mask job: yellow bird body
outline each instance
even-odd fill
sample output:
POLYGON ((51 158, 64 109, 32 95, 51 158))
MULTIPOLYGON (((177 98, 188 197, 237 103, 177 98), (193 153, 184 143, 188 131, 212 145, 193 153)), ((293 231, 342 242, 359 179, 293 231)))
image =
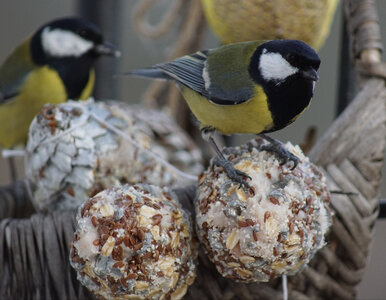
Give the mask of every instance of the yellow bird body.
POLYGON ((26 79, 26 81, 20 95, 8 102, 0 106, 0 140, 3 147, 8 148, 19 145, 25 144, 30 123, 37 113, 45 103, 60 103, 66 101, 66 95, 64 87, 57 73, 52 70, 48 67, 42 67, 30 74, 26 79), (41 85, 43 79, 45 86, 41 85))
POLYGON ((276 40, 274 41, 251 41, 224 45, 218 48, 200 51, 193 54, 184 56, 173 61, 159 64, 147 69, 141 69, 130 72, 132 75, 152 78, 171 79, 177 82, 190 109, 201 125, 202 130, 212 128, 223 134, 243 133, 256 134, 278 130, 288 125, 297 119, 310 103, 320 61, 314 50, 302 42, 293 40, 276 40))
MULTIPOLYGON (((46 66, 33 72, 27 77, 21 94, 10 101, 0 106, 0 137, 1 145, 5 148, 10 148, 14 146, 23 145, 26 143, 27 135, 29 128, 31 122, 44 104, 49 103, 56 104, 64 102, 68 99, 64 86, 57 72, 46 66), (23 116, 22 118, 11 116, 23 116)), ((85 100, 91 96, 95 78, 94 71, 90 71, 90 79, 85 90, 83 91, 81 97, 77 100, 85 100)))
POLYGON ((201 0, 206 17, 214 33, 218 36, 222 43, 232 43, 251 40, 292 39, 301 40, 308 44, 316 50, 320 49, 329 33, 333 17, 339 0, 243 0, 201 0))
POLYGON ((28 134, 29 125, 44 104, 49 103, 57 104, 65 101, 70 98, 76 100, 84 100, 91 96, 95 82, 94 63, 101 55, 117 55, 118 53, 111 44, 105 43, 99 29, 94 25, 83 19, 69 17, 55 20, 44 25, 17 47, 5 60, 0 67, 0 147, 9 148, 25 144, 28 134))
MULTIPOLYGON (((0 106, 0 144, 5 148, 11 148, 11 147, 25 144, 29 127, 32 120, 44 104, 49 103, 55 104, 67 101, 67 95, 65 87, 58 73, 53 69, 46 65, 41 67, 35 66, 31 72, 26 76, 19 94, 0 106)), ((28 39, 18 47, 14 51, 3 65, 5 69, 11 70, 11 65, 15 63, 16 58, 23 56, 28 64, 33 64, 27 51, 29 51, 30 39, 28 39)), ((91 69, 89 80, 79 99, 82 100, 89 98, 91 95, 95 79, 94 71, 91 69)))
POLYGON ((256 85, 253 98, 247 102, 232 106, 215 104, 209 101, 198 93, 185 86, 182 86, 182 93, 188 105, 195 116, 200 122, 201 128, 208 127, 212 127, 224 134, 229 135, 235 133, 247 133, 254 134, 258 132, 269 131, 273 126, 273 118, 268 106, 267 98, 261 87, 256 85))

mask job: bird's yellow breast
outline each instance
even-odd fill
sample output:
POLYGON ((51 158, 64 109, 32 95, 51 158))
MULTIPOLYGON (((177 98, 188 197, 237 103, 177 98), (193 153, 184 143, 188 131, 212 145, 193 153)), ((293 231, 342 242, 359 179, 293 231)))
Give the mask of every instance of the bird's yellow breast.
POLYGON ((273 119, 268 107, 267 98, 261 87, 255 86, 253 98, 247 102, 235 105, 218 105, 212 103, 196 92, 185 86, 182 86, 182 93, 195 117, 200 121, 202 127, 210 126, 222 133, 228 135, 234 133, 247 133, 256 134, 269 129, 273 127, 273 119))
POLYGON ((89 79, 81 94, 79 98, 79 100, 84 100, 88 99, 91 95, 92 94, 95 83, 95 71, 92 69, 89 74, 89 79))
POLYGON ((27 136, 30 123, 34 117, 45 103, 58 103, 66 101, 66 93, 65 88, 57 72, 45 66, 37 69, 31 72, 26 79, 20 92, 14 99, 4 104, 0 105, 0 143, 3 147, 8 148, 25 143, 27 136))
MULTIPOLYGON (((10 101, 0 105, 0 145, 5 148, 10 148, 19 145, 25 144, 27 139, 29 126, 34 117, 40 110, 43 105, 47 103, 57 104, 67 100, 67 96, 65 88, 61 79, 57 72, 47 66, 43 66, 31 72, 27 77, 18 95, 10 101)), ((90 96, 94 82, 94 75, 93 71, 90 75, 89 82, 82 93, 81 98, 86 99, 90 96)))

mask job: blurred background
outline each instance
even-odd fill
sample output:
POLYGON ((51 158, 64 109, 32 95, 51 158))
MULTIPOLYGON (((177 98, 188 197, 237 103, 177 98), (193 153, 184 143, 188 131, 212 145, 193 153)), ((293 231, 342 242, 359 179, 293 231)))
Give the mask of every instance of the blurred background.
MULTIPOLYGON (((140 103, 144 93, 150 82, 140 79, 113 75, 122 73, 134 68, 145 67, 166 60, 171 50, 177 30, 182 26, 182 20, 177 20, 173 25, 173 29, 160 39, 148 39, 137 32, 133 25, 133 15, 135 7, 140 0, 112 0, 108 1, 96 0, 68 0, 64 1, 54 0, 14 0, 0 2, 0 61, 4 60, 11 50, 42 24, 57 17, 73 15, 82 16, 96 23, 102 30, 106 39, 115 44, 122 53, 121 58, 116 60, 103 58, 98 62, 96 88, 94 95, 96 99, 116 99, 131 103, 140 103)), ((289 140, 294 143, 303 143, 307 129, 314 125, 317 130, 317 136, 321 135, 330 125, 336 114, 338 93, 342 32, 342 11, 340 3, 336 12, 330 34, 324 45, 319 52, 322 62, 319 73, 320 79, 316 86, 314 98, 311 107, 294 124, 281 131, 273 136, 283 141, 289 140)), ((365 278, 359 287, 358 299, 385 299, 386 295, 385 279, 386 275, 386 239, 384 233, 386 229, 386 220, 378 220, 370 262, 365 278)), ((151 24, 159 23, 161 16, 171 7, 171 0, 158 0, 149 12, 147 18, 151 24)), ((204 32, 202 48, 216 47, 220 42, 207 27, 204 32)), ((381 29, 386 29, 386 1, 377 1, 381 29)), ((9 184, 8 173, 8 165, 0 158, 0 184, 9 184)), ((237 137, 230 142, 237 144, 251 137, 237 137)), ((386 198, 386 183, 384 179, 381 190, 381 197, 386 198)), ((386 44, 386 30, 383 30, 383 43, 386 44)), ((23 174, 21 169, 18 174, 23 174)))

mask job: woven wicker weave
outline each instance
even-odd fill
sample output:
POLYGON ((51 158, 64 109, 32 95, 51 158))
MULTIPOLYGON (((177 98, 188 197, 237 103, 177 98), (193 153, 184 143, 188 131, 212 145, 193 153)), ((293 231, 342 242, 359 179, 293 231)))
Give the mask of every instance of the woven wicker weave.
MULTIPOLYGON (((332 207, 335 214, 331 231, 328 237, 328 245, 321 250, 301 273, 288 279, 289 299, 351 299, 355 297, 355 289, 365 273, 374 226, 378 211, 378 190, 381 177, 380 173, 385 145, 386 109, 385 105, 386 91, 384 79, 380 78, 386 73, 379 60, 379 51, 382 47, 378 27, 374 1, 348 0, 344 2, 351 42, 352 57, 356 59, 356 69, 362 72, 358 74, 361 88, 354 100, 317 143, 309 154, 310 158, 324 170, 330 190, 350 192, 349 194, 332 194, 332 207)), ((0 218, 5 219, 0 222, 0 299, 90 299, 94 298, 79 283, 68 262, 68 251, 74 228, 73 212, 57 212, 47 215, 35 214, 26 219, 4 218, 20 216, 20 211, 24 212, 28 211, 28 198, 24 188, 19 184, 5 189, 0 194, 0 218)), ((199 259, 198 277, 184 299, 278 299, 282 297, 280 279, 266 284, 238 284, 221 277, 201 251, 199 259)), ((178 191, 179 196, 187 208, 191 210, 194 197, 194 188, 178 191)))

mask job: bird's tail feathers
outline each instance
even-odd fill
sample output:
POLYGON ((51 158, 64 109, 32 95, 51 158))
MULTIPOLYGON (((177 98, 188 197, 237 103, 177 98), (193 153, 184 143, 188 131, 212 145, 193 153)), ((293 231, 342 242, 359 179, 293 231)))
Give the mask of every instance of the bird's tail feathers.
POLYGON ((128 75, 138 77, 148 78, 152 78, 164 80, 168 80, 173 79, 163 71, 161 69, 155 68, 143 68, 145 69, 140 69, 132 70, 128 72, 124 73, 124 75, 128 75))

